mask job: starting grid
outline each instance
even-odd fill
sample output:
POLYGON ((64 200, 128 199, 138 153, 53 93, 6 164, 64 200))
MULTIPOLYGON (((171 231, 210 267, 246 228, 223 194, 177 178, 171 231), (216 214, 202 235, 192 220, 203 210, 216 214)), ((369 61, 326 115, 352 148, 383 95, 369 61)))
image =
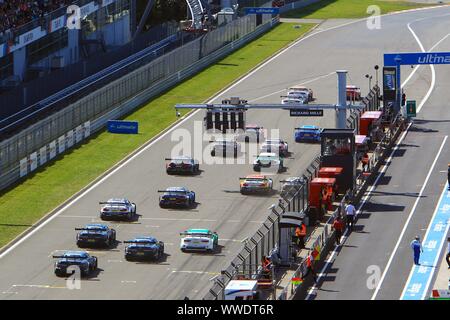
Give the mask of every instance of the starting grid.
POLYGON ((400 298, 400 300, 423 300, 427 298, 426 294, 427 294, 435 269, 439 267, 438 262, 443 245, 444 245, 450 224, 450 192, 448 189, 448 185, 446 184, 440 198, 439 202, 432 219, 430 227, 426 233, 423 245, 424 252, 420 254, 420 266, 414 266, 406 285, 400 298))

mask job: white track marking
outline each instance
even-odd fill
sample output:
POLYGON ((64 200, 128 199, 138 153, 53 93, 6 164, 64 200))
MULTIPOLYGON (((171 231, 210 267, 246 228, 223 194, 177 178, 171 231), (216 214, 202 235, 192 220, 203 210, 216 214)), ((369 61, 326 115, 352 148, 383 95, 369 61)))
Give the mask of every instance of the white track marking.
MULTIPOLYGON (((42 218, 42 223, 32 230, 23 236, 19 235, 16 242, 3 252, 0 255, 0 259, 5 256, 30 237, 79 200, 113 175, 122 168, 128 164, 152 146, 158 142, 199 112, 201 110, 196 110, 188 115, 157 137, 116 167, 98 181, 94 183, 72 200, 67 203, 56 212, 48 216, 42 218)), ((312 33, 294 42, 261 64, 239 80, 235 82, 227 88, 221 91, 206 103, 212 103, 216 98, 221 96, 232 89, 264 67, 296 45, 318 34, 367 20, 363 18, 340 25, 312 33)), ((407 13, 414 11, 420 11, 446 7, 446 5, 440 6, 408 10, 384 15, 381 16, 388 16, 407 13)))
POLYGON ((407 219, 401 232, 398 239, 393 251, 391 254, 387 264, 384 270, 381 278, 372 296, 371 300, 375 299, 381 287, 389 269, 395 255, 396 255, 398 248, 409 225, 411 219, 415 212, 417 206, 421 198, 430 177, 432 172, 448 137, 446 135, 433 162, 429 170, 423 185, 419 193, 407 219))

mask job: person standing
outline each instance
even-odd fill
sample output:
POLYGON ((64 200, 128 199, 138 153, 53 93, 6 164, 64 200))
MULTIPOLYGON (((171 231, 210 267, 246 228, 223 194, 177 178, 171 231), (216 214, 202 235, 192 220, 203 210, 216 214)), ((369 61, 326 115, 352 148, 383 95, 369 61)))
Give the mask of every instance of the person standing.
POLYGON ((415 266, 416 265, 420 265, 419 261, 420 257, 420 253, 424 251, 420 242, 420 237, 416 235, 415 240, 414 239, 411 243, 411 247, 413 251, 413 257, 415 266))
POLYGON ((448 244, 446 257, 446 261, 448 265, 449 270, 450 268, 450 237, 447 238, 448 244))
POLYGON ((332 227, 335 231, 335 236, 336 244, 339 245, 340 245, 340 241, 344 227, 344 224, 340 216, 337 216, 337 217, 333 223, 332 227))
POLYGON ((448 190, 450 190, 450 162, 448 165, 448 190))
POLYGON ((317 282, 317 275, 314 269, 314 268, 313 264, 314 258, 310 250, 306 259, 306 268, 307 268, 306 272, 303 276, 303 278, 306 278, 310 272, 311 273, 312 273, 314 280, 314 282, 318 283, 317 282))
POLYGON ((305 246, 304 239, 306 235, 306 226, 303 220, 299 228, 298 226, 295 231, 295 234, 297 238, 297 244, 299 247, 299 249, 303 249, 305 246))
POLYGON ((356 212, 356 210, 352 203, 352 201, 348 201, 350 202, 348 203, 345 210, 346 214, 346 220, 347 226, 351 232, 352 231, 353 231, 354 220, 356 212))

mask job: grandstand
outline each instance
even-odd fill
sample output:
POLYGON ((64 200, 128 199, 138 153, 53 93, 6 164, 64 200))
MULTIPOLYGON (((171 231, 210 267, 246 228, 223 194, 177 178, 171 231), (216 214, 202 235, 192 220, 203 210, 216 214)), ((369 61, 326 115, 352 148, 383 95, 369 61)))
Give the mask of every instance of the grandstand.
MULTIPOLYGON (((197 30, 207 31, 212 22, 212 14, 218 12, 221 8, 236 7, 240 0, 186 0, 190 12, 187 17, 190 22, 189 28, 180 28, 178 22, 160 25, 144 33, 142 27, 157 0, 146 1, 145 11, 139 23, 136 11, 136 0, 0 0, 0 106, 0 141, 20 128, 17 124, 20 119, 22 128, 66 106, 77 99, 141 65, 202 35, 196 32, 192 33, 187 31, 197 30), (79 23, 75 29, 68 25, 77 11, 66 12, 71 4, 79 7, 79 23), (113 73, 108 70, 117 64, 119 67, 113 73), (94 79, 95 84, 91 84, 85 79, 94 79), (136 64, 131 57, 139 57, 136 64), (106 77, 100 74, 108 69, 106 77), (80 82, 82 90, 75 88, 80 82), (147 50, 145 54, 137 53, 147 50), (25 123, 24 116, 28 117, 25 123)), ((258 3, 264 0, 253 0, 253 3, 258 3)))

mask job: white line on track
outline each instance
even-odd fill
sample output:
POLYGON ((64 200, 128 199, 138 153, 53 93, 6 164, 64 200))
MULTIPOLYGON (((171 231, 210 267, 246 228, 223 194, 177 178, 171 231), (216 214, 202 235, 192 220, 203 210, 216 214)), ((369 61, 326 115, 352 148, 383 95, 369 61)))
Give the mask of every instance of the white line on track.
POLYGON ((397 252, 398 248, 409 225, 411 219, 414 214, 418 204, 421 198, 432 172, 444 146, 448 137, 449 136, 445 136, 444 140, 442 142, 438 152, 429 170, 423 185, 419 193, 407 219, 400 234, 396 244, 392 253, 391 254, 387 264, 384 270, 381 278, 377 285, 377 286, 371 298, 371 301, 375 299, 381 287, 388 272, 393 259, 397 252))
MULTIPOLYGON (((201 110, 196 110, 185 117, 165 132, 153 140, 148 144, 112 170, 98 181, 94 183, 65 205, 52 215, 44 219, 44 221, 35 228, 21 238, 20 238, 6 250, 0 254, 0 259, 2 258, 12 251, 18 246, 29 238, 35 233, 41 229, 59 215, 94 189, 106 181, 106 180, 158 142, 199 112, 201 110)), ((363 18, 340 25, 312 33, 296 41, 278 53, 261 64, 239 80, 235 82, 227 88, 221 91, 206 103, 212 103, 217 98, 223 95, 241 83, 280 56, 298 44, 318 34, 328 31, 343 27, 366 20, 366 18, 363 18)), ((406 13, 416 11, 430 10, 438 8, 446 7, 446 5, 439 6, 409 10, 387 14, 381 16, 388 16, 406 13)))

